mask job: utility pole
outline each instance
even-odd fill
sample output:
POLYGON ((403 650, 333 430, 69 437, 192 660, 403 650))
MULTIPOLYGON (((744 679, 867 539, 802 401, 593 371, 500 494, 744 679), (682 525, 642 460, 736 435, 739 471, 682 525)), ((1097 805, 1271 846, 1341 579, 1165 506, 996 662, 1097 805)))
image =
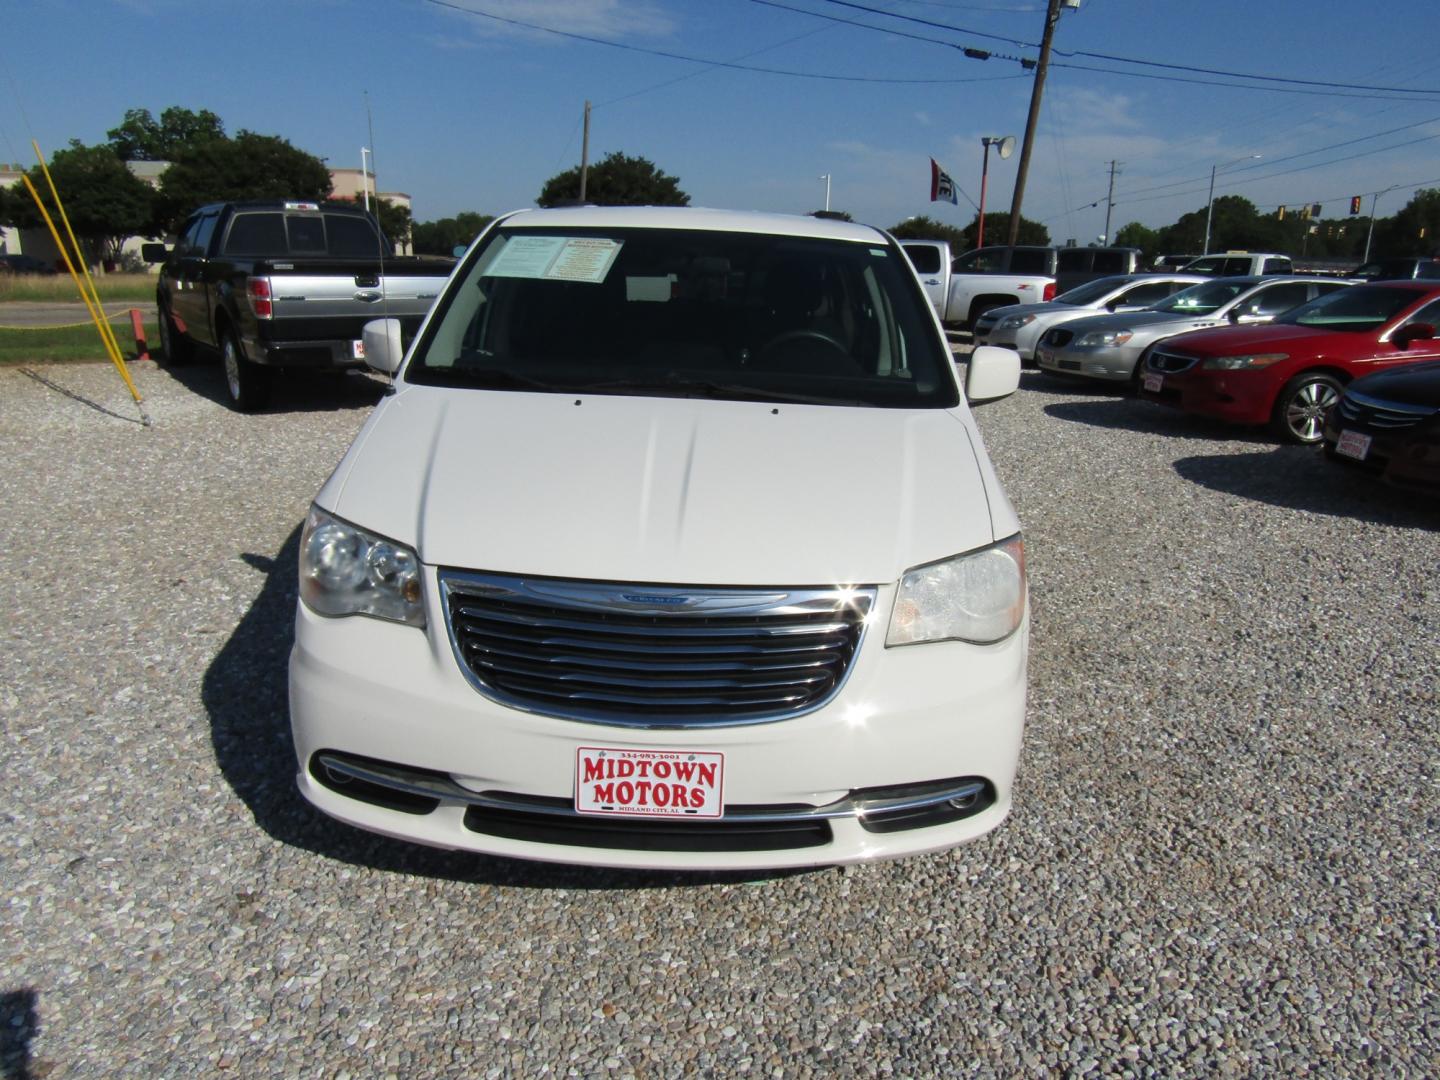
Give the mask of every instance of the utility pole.
POLYGON ((591 102, 586 100, 584 106, 584 116, 580 180, 579 201, 583 204, 586 200, 588 172, 588 153, 590 129, 591 102))
POLYGON ((1107 196, 1107 210, 1104 233, 1105 244, 1114 246, 1110 230, 1111 224, 1111 216, 1114 205, 1113 196, 1116 173, 1118 162, 1113 160, 1110 164, 1110 177, 1109 190, 1107 196))
POLYGON ((1048 66, 1054 32, 1058 22, 1063 0, 1048 0, 1046 21, 1027 120, 1012 203, 1007 244, 1013 247, 1017 242, 1024 191, 1048 66))

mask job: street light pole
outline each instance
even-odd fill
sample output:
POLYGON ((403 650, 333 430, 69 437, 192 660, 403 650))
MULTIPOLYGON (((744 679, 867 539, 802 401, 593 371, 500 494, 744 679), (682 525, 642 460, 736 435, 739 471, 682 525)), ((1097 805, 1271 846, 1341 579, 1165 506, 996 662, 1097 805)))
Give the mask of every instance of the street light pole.
POLYGON ((1372 205, 1364 254, 1362 258, 1362 264, 1369 261, 1369 256, 1375 220, 1376 209, 1379 195, 1387 193, 1397 189, 1393 186, 1372 195, 1372 205))
POLYGON ((362 186, 364 209, 368 212, 370 209, 370 172, 366 161, 367 155, 371 155, 372 151, 367 147, 361 147, 362 178, 362 186))
POLYGON ((983 152, 982 161, 982 183, 980 191, 978 226, 975 248, 983 247, 984 239, 986 194, 988 175, 988 156, 991 144, 1001 141, 997 138, 991 137, 982 137, 983 152))
POLYGON ((824 211, 829 212, 831 208, 831 174, 824 174, 817 178, 825 180, 826 190, 824 211))
POLYGON ((1219 168, 1228 166, 1243 161, 1260 159, 1263 155, 1259 153, 1245 156, 1212 166, 1209 193, 1207 200, 1207 214, 1202 255, 1209 254, 1209 249, 1213 212, 1214 190, 1216 174, 1219 168))

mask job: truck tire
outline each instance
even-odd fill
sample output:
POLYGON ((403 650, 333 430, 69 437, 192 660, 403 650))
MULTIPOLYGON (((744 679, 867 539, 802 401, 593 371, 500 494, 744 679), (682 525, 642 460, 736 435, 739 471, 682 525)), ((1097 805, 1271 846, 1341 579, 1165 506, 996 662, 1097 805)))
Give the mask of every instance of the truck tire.
POLYGON ((973 332, 976 323, 981 316, 993 308, 1005 306, 1005 302, 997 300, 992 301, 978 300, 971 307, 968 319, 965 324, 965 330, 973 332))
POLYGON ((232 407, 241 412, 254 412, 264 405, 269 398, 271 383, 269 370, 246 359, 234 332, 227 328, 221 334, 221 357, 229 399, 232 407))
POLYGON ((167 306, 162 303, 157 303, 157 314, 161 351, 168 366, 183 366, 192 362, 194 358, 193 344, 177 329, 167 306))

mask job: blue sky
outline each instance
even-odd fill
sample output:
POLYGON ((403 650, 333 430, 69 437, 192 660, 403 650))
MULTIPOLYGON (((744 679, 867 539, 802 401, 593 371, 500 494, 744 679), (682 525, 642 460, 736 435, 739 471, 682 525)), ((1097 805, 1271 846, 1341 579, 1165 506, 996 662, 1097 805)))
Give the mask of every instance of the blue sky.
MULTIPOLYGON (((920 213, 963 226, 979 201, 982 135, 1023 135, 1032 82, 1013 59, 967 59, 956 45, 1034 58, 1044 23, 1044 0, 854 0, 863 6, 963 28, 949 31, 816 0, 479 0, 312 0, 243 4, 196 0, 0 0, 0 160, 32 162, 31 137, 49 153, 72 138, 99 143, 131 107, 211 109, 227 126, 283 136, 335 166, 358 167, 371 106, 378 185, 411 194, 417 220, 530 206, 547 178, 580 160, 582 103, 593 101, 591 158, 616 150, 644 156, 678 178, 695 205, 805 213, 823 206, 828 172, 833 207, 883 227, 920 213), (933 155, 963 191, 959 206, 929 202, 929 164, 933 155), (722 68, 653 52, 859 80, 954 80, 928 82, 843 81, 722 68), (564 30, 629 48, 575 40, 462 12, 459 7, 564 30), (887 27, 908 37, 837 23, 835 18, 887 27)), ((1205 204, 1211 168, 1218 165, 1216 194, 1240 193, 1264 209, 1321 202, 1326 216, 1342 216, 1350 195, 1378 192, 1381 216, 1400 208, 1416 187, 1440 187, 1440 2, 1392 0, 1382 6, 1332 0, 1084 0, 1060 19, 1056 50, 1325 83, 1324 87, 1199 85, 1174 78, 1235 83, 1227 77, 1057 53, 1046 90, 1022 212, 1047 224, 1054 239, 1092 240, 1104 230, 1110 160, 1120 162, 1111 231, 1130 221, 1159 226, 1205 204), (1339 84, 1412 89, 1408 95, 1342 88, 1339 84)), ((1009 209, 1019 152, 1007 162, 991 156, 987 210, 1009 209)))

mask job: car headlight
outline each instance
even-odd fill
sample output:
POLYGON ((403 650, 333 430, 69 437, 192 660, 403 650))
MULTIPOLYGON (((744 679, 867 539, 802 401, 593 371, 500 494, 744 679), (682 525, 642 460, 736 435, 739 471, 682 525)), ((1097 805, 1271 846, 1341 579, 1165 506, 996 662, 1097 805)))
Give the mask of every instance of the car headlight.
POLYGON ((367 615, 415 626, 425 626, 419 559, 413 549, 359 528, 312 506, 301 537, 299 560, 300 597, 311 610, 326 616, 367 615))
POLYGON ((1127 329, 1122 330, 1096 331, 1085 333, 1077 342, 1078 347, 1112 347, 1122 345, 1129 341, 1133 336, 1133 332, 1127 329))
POLYGON ((999 329, 1018 329, 1034 321, 1036 316, 1033 314, 1022 314, 1008 316, 1000 320, 996 328, 999 329))
POLYGON ((1201 365, 1203 369, 1218 370, 1236 370, 1265 368, 1275 363, 1288 359, 1288 354, 1279 353, 1269 354, 1249 354, 1208 358, 1201 365))
POLYGON ((901 579, 886 639, 887 647, 945 640, 958 640, 981 644, 997 642, 1015 632, 1024 617, 1026 590, 1023 539, 1018 535, 980 550, 907 570, 901 579))

